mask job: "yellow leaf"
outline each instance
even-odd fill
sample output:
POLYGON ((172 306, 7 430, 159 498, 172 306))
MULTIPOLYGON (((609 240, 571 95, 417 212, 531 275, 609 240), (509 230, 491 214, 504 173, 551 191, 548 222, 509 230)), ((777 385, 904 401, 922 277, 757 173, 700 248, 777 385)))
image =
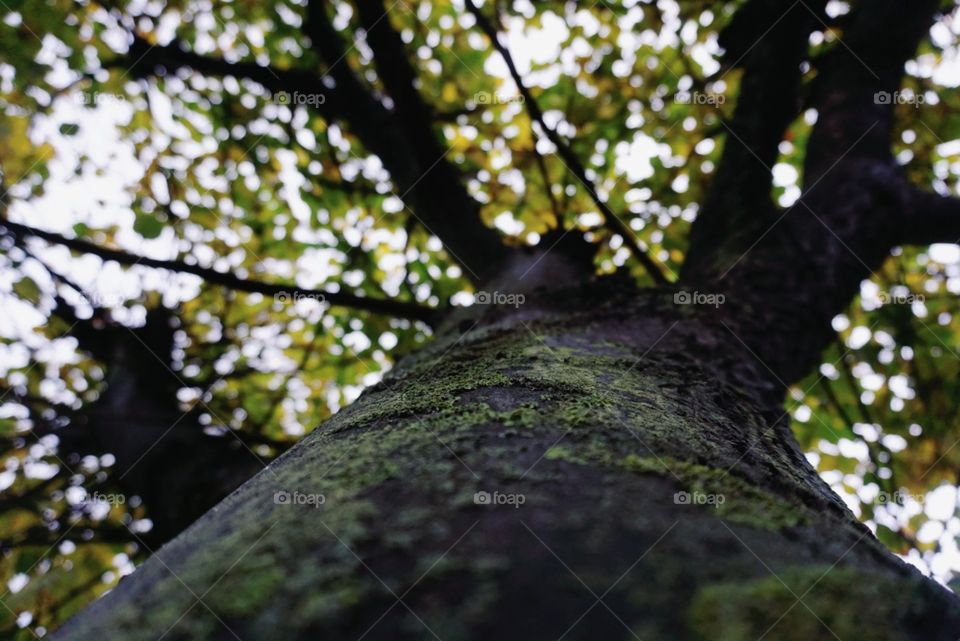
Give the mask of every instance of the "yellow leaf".
POLYGON ((457 98, 457 91, 456 87, 453 83, 449 82, 444 85, 441 95, 443 101, 450 103, 455 102, 457 98))

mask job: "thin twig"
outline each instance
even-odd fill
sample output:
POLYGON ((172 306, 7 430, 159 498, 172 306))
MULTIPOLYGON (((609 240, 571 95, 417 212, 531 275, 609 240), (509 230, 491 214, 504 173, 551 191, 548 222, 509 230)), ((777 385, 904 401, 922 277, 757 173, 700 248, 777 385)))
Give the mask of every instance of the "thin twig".
POLYGON ((665 285, 669 283, 661 266, 645 251, 631 228, 611 210, 599 195, 595 186, 587 175, 585 167, 572 151, 568 143, 553 129, 546 124, 542 111, 523 80, 508 49, 500 42, 498 30, 482 13, 472 0, 466 0, 466 7, 476 19, 480 27, 490 39, 493 45, 503 58, 522 97, 530 118, 537 123, 547 137, 556 147, 560 157, 578 180, 582 183, 591 198, 603 215, 607 226, 622 237, 649 274, 658 285, 665 285))

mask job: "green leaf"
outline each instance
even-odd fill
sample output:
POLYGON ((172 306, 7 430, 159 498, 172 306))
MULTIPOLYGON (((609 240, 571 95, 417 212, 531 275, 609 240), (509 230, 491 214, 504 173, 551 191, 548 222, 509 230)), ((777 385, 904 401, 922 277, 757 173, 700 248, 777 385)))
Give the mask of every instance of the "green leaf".
POLYGON ((134 226, 134 230, 146 239, 153 239, 158 237, 164 228, 164 223, 154 216, 143 214, 137 214, 134 226))
POLYGON ((20 553, 17 557, 14 568, 16 573, 25 573, 30 571, 40 559, 38 552, 25 552, 20 553))
POLYGON ((35 281, 29 277, 24 277, 12 286, 14 293, 21 298, 35 305, 39 304, 41 297, 41 290, 35 281))

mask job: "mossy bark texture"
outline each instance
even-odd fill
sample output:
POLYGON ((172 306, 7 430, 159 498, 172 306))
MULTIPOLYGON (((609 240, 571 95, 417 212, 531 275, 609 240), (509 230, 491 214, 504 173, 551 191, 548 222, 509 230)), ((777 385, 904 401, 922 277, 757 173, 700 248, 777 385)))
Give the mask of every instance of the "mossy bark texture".
POLYGON ((451 319, 428 347, 405 358, 386 379, 221 503, 55 636, 62 640, 348 640, 613 639, 729 641, 839 639, 954 641, 960 633, 960 611, 955 597, 888 553, 823 484, 791 439, 781 404, 783 390, 739 338, 751 330, 744 322, 690 305, 674 305, 672 292, 645 291, 622 299, 597 287, 529 297, 520 308, 474 307, 451 319))

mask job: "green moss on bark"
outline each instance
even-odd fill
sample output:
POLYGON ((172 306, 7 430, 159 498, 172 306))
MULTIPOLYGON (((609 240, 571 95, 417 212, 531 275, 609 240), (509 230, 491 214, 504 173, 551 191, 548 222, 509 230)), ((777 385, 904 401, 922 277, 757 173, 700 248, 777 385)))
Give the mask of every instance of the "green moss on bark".
POLYGON ((760 637, 788 641, 808 641, 821 638, 866 639, 873 641, 893 641, 909 637, 900 622, 911 609, 913 598, 911 593, 904 593, 904 585, 885 576, 867 573, 846 567, 791 567, 777 574, 758 580, 717 584, 702 588, 695 597, 690 612, 692 626, 698 638, 704 641, 755 641, 760 637))
MULTIPOLYGON (((228 624, 256 638, 312 638, 317 629, 348 630, 359 609, 388 604, 427 571, 437 586, 428 604, 432 612, 456 611, 478 625, 499 614, 486 606, 502 596, 503 577, 522 570, 521 552, 492 541, 475 542, 469 553, 449 549, 474 519, 486 518, 498 526, 532 514, 602 555, 610 537, 623 536, 631 558, 616 558, 617 574, 602 577, 601 593, 640 551, 629 547, 635 539, 651 544, 675 519, 717 525, 714 517, 738 522, 774 537, 786 526, 824 524, 799 499, 816 477, 811 470, 792 469, 768 436, 760 412, 689 361, 671 354, 657 355, 612 340, 599 345, 585 331, 531 324, 512 331, 485 329, 463 337, 445 337, 392 372, 389 379, 329 421, 158 554, 113 594, 95 615, 86 615, 67 629, 62 639, 83 639, 110 629, 112 639, 153 641, 176 622, 176 638, 206 638, 219 622, 195 602, 198 595, 228 624), (523 510, 476 512, 475 491, 521 492, 529 499, 523 510), (723 494, 724 502, 716 507, 675 504, 675 491, 723 494), (274 502, 276 492, 324 495, 325 502, 317 508, 274 502), (644 505, 662 511, 666 524, 651 518, 648 511, 632 508, 632 492, 647 492, 644 505), (449 594, 449 585, 470 585, 470 594, 449 594)), ((522 528, 526 554, 544 549, 522 528)), ((664 576, 701 572, 702 568, 666 568, 664 576)), ((702 612, 716 607, 704 593, 702 612)))

